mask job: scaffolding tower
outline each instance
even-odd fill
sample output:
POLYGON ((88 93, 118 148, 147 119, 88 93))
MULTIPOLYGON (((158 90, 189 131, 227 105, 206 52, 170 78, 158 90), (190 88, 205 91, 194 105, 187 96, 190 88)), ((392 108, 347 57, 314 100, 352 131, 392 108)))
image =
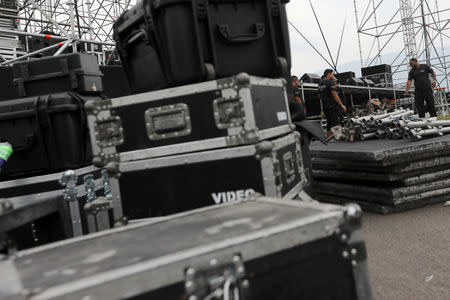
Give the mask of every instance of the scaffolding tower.
POLYGON ((12 46, 8 54, 0 57, 0 64, 6 64, 47 51, 53 51, 51 55, 57 55, 68 49, 90 53, 98 56, 100 64, 105 64, 111 57, 115 45, 113 39, 113 24, 117 17, 131 6, 136 4, 136 0, 0 0, 0 51, 2 43, 12 46), (16 38, 17 43, 7 43, 4 38, 16 38), (8 4, 8 14, 5 13, 4 3, 8 4))
POLYGON ((450 2, 446 1, 430 0, 375 0, 353 0, 358 38, 361 67, 365 67, 380 64, 390 64, 392 68, 394 83, 398 85, 404 85, 407 80, 407 73, 409 69, 409 58, 416 57, 422 63, 427 63, 433 68, 437 76, 437 87, 446 87, 447 91, 449 87, 450 60, 448 55, 450 47, 449 25, 450 21, 450 2))

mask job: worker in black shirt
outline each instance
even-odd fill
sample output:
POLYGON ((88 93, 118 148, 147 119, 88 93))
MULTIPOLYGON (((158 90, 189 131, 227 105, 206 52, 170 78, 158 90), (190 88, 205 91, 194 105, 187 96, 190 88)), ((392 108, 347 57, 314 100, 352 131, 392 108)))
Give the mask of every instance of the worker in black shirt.
POLYGON ((327 68, 324 73, 318 87, 320 100, 321 98, 324 113, 327 120, 327 137, 335 136, 333 137, 338 140, 345 138, 342 132, 342 127, 340 123, 340 118, 342 111, 346 112, 346 108, 339 97, 337 91, 336 83, 336 79, 334 76, 333 70, 327 68))
POLYGON ((412 80, 414 80, 415 88, 415 102, 420 118, 425 118, 425 112, 424 101, 426 101, 428 112, 430 113, 430 117, 436 117, 436 112, 433 93, 433 90, 436 86, 436 75, 432 68, 425 64, 419 64, 416 58, 412 58, 410 61, 410 65, 412 69, 410 70, 406 87, 405 96, 407 95, 411 86, 412 80), (429 74, 432 74, 433 78, 433 83, 430 82, 429 74))
POLYGON ((299 88, 298 87, 299 81, 297 76, 292 76, 290 79, 290 83, 287 90, 288 98, 289 109, 290 111, 292 121, 296 122, 297 121, 301 121, 306 119, 305 109, 301 97, 301 92, 299 88))
POLYGON ((299 80, 297 76, 292 76, 291 78, 292 92, 294 96, 294 100, 299 103, 302 104, 303 104, 303 102, 301 98, 301 92, 299 88, 298 89, 299 80))

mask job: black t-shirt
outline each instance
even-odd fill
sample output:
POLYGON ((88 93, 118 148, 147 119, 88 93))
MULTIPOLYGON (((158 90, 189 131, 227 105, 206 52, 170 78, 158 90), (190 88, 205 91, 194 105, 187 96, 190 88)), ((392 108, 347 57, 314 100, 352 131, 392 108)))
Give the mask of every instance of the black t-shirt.
POLYGON ((301 94, 301 90, 296 86, 291 86, 288 90, 287 95, 288 93, 288 101, 291 102, 297 102, 296 97, 300 97, 300 99, 302 99, 301 94))
POLYGON ((297 97, 300 97, 300 99, 302 98, 301 95, 301 90, 296 86, 293 87, 294 100, 296 96, 297 97))
POLYGON ((421 92, 430 90, 432 88, 429 76, 432 72, 432 68, 425 64, 421 64, 418 68, 414 68, 410 70, 408 78, 408 80, 414 80, 415 88, 416 91, 421 92))
POLYGON ((323 80, 319 83, 318 88, 319 94, 322 101, 322 103, 323 107, 328 108, 334 108, 338 107, 338 104, 334 99, 331 92, 334 91, 332 90, 337 91, 337 89, 332 80, 323 80))

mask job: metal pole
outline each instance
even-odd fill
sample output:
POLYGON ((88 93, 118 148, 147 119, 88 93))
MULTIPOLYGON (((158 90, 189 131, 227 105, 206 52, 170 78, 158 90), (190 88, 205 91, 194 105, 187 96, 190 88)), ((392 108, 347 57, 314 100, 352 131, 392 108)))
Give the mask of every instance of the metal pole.
POLYGON ((45 51, 62 46, 62 43, 58 43, 38 50, 24 55, 14 59, 1 63, 0 65, 5 65, 10 64, 17 61, 22 60, 24 59, 45 51))
MULTIPOLYGON (((93 40, 92 23, 92 19, 91 4, 90 0, 88 0, 86 3, 87 7, 88 17, 89 35, 89 39, 92 40, 93 40)), ((90 48, 91 48, 90 51, 93 52, 93 46, 91 43, 90 48)))
MULTIPOLYGON (((444 71, 446 76, 445 78, 447 87, 450 91, 450 87, 448 77, 449 73, 447 69, 447 63, 445 58, 446 58, 444 47, 443 38, 441 33, 440 37, 441 45, 441 49, 443 57, 444 67, 444 71)), ((437 12, 437 16, 439 24, 441 23, 439 5, 438 7, 438 2, 439 1, 435 0, 435 3, 437 12)), ((444 27, 438 32, 442 33, 442 30, 446 27, 444 27)))
POLYGON ((377 19, 376 13, 377 7, 375 5, 375 0, 372 0, 373 7, 374 23, 375 21, 376 31, 376 39, 378 47, 378 53, 379 63, 382 64, 381 55, 380 43, 379 39, 379 35, 377 19))
POLYGON ((74 11, 74 4, 73 0, 68 0, 70 1, 66 4, 69 6, 70 27, 71 27, 72 48, 72 52, 77 52, 77 45, 75 31, 74 11))
POLYGON ((423 35, 424 37, 425 49, 426 61, 429 66, 430 64, 430 54, 428 44, 429 46, 428 39, 428 34, 426 26, 426 21, 425 21, 423 0, 421 0, 420 3, 422 18, 423 35))
POLYGON ((396 91, 394 85, 393 86, 393 91, 394 97, 395 109, 397 109, 397 104, 398 100, 396 96, 396 91))
MULTIPOLYGON (((48 35, 35 33, 18 31, 1 29, 0 27, 0 33, 14 34, 24 36, 30 36, 41 37, 51 39, 60 40, 65 41, 69 39, 69 38, 61 36, 48 35)), ((78 40, 81 42, 97 44, 102 45, 111 46, 115 46, 115 44, 113 43, 104 42, 92 40, 92 41, 82 39, 78 40)))
MULTIPOLYGON (((22 16, 21 15, 20 20, 37 22, 41 22, 45 24, 53 25, 53 23, 49 21, 42 20, 42 21, 37 19, 25 17, 26 16, 22 16)), ((13 19, 15 20, 18 19, 17 15, 10 15, 0 14, 0 18, 13 19)), ((59 23, 60 26, 69 26, 71 25, 67 24, 59 23)), ((79 28, 84 29, 89 29, 88 27, 84 26, 79 26, 79 28)), ((50 26, 50 30, 53 31, 51 28, 50 26)))
POLYGON ((77 21, 77 26, 79 38, 83 37, 82 36, 81 30, 80 27, 80 19, 79 15, 78 8, 77 0, 74 0, 74 4, 75 14, 77 21))
POLYGON ((63 45, 61 47, 53 56, 56 56, 60 54, 72 43, 72 39, 68 39, 70 40, 65 41, 63 45))
POLYGON ((360 56, 361 68, 363 68, 364 67, 363 60, 362 50, 360 34, 360 30, 358 18, 357 6, 356 5, 356 0, 354 0, 354 5, 355 17, 357 29, 358 41, 359 50, 360 56))

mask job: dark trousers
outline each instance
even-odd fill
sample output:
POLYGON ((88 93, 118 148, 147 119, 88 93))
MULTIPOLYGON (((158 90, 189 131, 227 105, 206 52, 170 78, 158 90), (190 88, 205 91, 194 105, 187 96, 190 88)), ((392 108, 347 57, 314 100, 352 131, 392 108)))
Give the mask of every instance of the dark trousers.
POLYGON ((421 118, 425 117, 425 108, 424 103, 426 102, 428 112, 429 112, 431 117, 436 117, 436 112, 434 100, 433 90, 429 89, 431 90, 425 91, 417 91, 416 89, 415 96, 415 104, 417 108, 419 115, 420 119, 421 118))
POLYGON ((328 107, 326 106, 323 107, 323 111, 327 120, 327 130, 331 130, 331 128, 341 124, 341 118, 342 112, 341 114, 341 110, 337 105, 335 106, 328 107))

